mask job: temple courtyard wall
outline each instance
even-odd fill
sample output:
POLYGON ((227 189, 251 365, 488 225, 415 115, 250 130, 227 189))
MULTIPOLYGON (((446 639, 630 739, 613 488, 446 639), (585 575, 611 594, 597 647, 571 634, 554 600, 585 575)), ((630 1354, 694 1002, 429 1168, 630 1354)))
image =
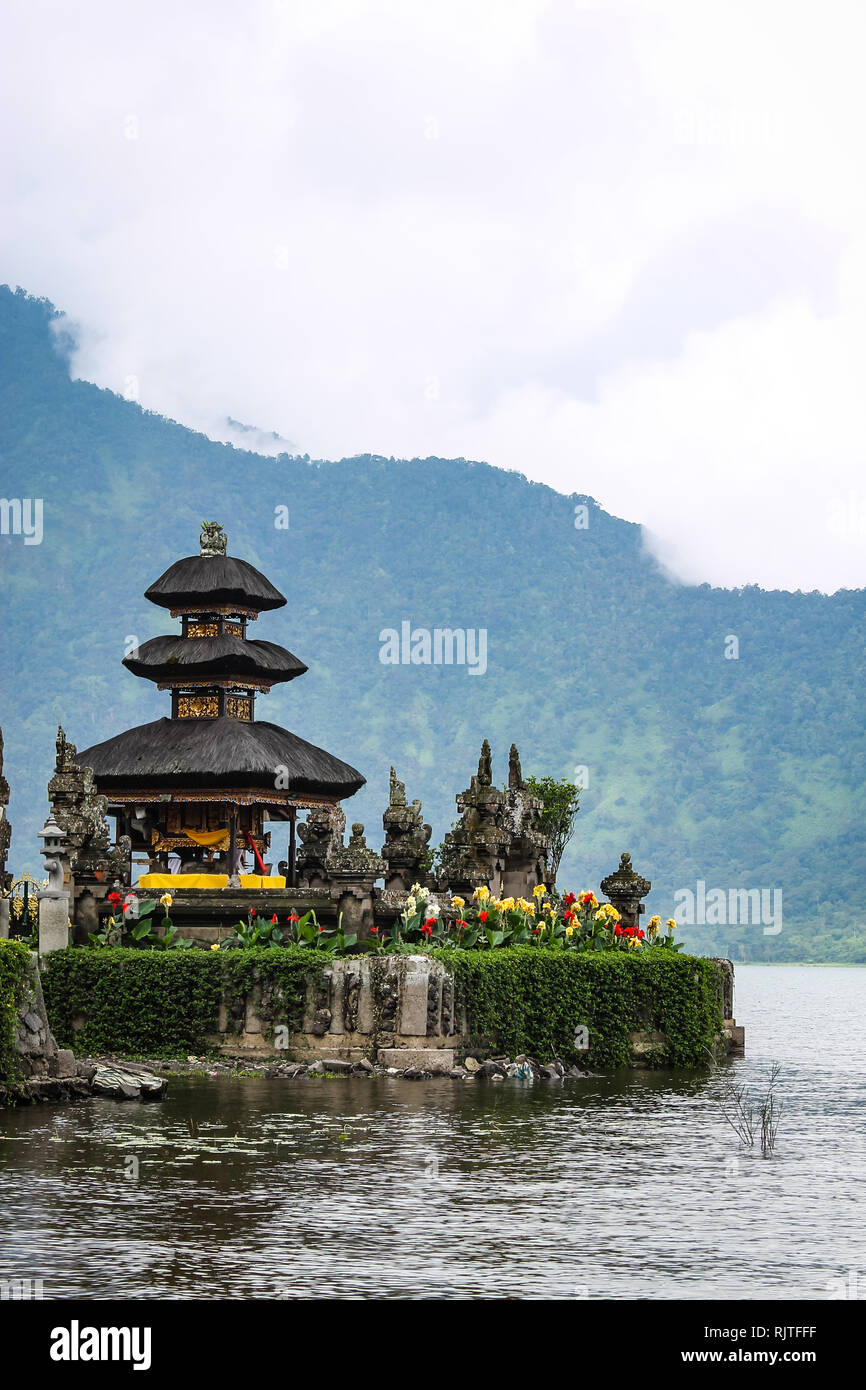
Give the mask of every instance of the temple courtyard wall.
POLYGON ((428 1072, 447 1071, 470 1055, 479 1060, 526 1054, 542 1065, 554 1060, 606 1070, 619 1066, 706 1066, 708 1048, 718 1056, 743 1049, 743 1032, 734 1022, 731 963, 666 953, 654 960, 617 953, 548 952, 526 947, 485 952, 460 952, 451 961, 424 954, 365 955, 335 959, 324 953, 292 947, 261 950, 137 952, 122 948, 94 951, 66 950, 51 953, 42 963, 48 1015, 60 1044, 80 1055, 150 1056, 212 1053, 258 1061, 366 1063, 428 1072))

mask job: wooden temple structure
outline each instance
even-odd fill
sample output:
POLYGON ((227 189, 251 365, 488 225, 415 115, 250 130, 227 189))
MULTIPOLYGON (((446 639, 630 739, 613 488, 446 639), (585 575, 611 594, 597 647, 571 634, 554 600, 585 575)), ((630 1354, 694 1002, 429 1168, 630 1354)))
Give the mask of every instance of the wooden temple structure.
POLYGON ((48 785, 51 831, 59 834, 73 939, 82 945, 112 911, 110 895, 172 896, 171 917, 183 934, 211 944, 251 911, 280 921, 313 908, 321 924, 339 921, 362 939, 394 921, 416 881, 437 893, 470 893, 480 884, 517 896, 547 878, 549 842, 542 826, 543 803, 524 780, 516 747, 511 746, 507 787, 493 785, 490 746, 484 739, 477 772, 457 799, 458 819, 442 844, 435 868, 419 800, 410 801, 392 766, 381 850, 368 846, 361 822, 348 829, 341 803, 366 783, 358 769, 285 729, 256 717, 258 700, 275 686, 303 675, 308 668, 286 648, 247 635, 252 622, 286 604, 286 598, 252 564, 228 555, 225 533, 216 522, 204 522, 199 554, 178 560, 146 590, 146 597, 180 622, 180 631, 147 640, 124 658, 126 668, 170 694, 170 714, 79 751, 59 727, 54 774, 48 785), (107 816, 117 823, 112 837, 107 816))
POLYGON ((366 781, 355 768, 287 730, 256 718, 256 699, 307 671, 306 665, 284 647, 247 636, 249 626, 263 613, 285 606, 286 598, 253 565, 227 554, 226 534, 218 523, 203 523, 199 554, 178 560, 146 590, 145 597, 180 620, 181 631, 147 640, 123 660, 127 669, 171 694, 170 716, 129 730, 78 753, 78 763, 92 769, 96 792, 106 799, 108 813, 117 818, 117 844, 128 837, 131 859, 148 864, 137 885, 144 890, 290 889, 297 884, 296 819, 299 808, 334 813, 341 800, 354 794, 366 781), (273 873, 270 821, 286 823, 287 843, 283 872, 273 873), (180 872, 169 872, 175 858, 180 859, 180 872))

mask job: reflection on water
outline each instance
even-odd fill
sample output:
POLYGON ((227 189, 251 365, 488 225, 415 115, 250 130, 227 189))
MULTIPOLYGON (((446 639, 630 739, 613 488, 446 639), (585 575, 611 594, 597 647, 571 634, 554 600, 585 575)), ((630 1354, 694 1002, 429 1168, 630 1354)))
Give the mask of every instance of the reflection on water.
POLYGON ((859 1189, 866 1172, 862 1049, 866 970, 806 967, 738 967, 736 1017, 746 1025, 749 1055, 735 1070, 756 1089, 773 1059, 781 1060, 783 1111, 776 1159, 741 1151, 712 1100, 712 1083, 705 1076, 645 1072, 557 1085, 375 1079, 294 1081, 173 1077, 163 1104, 126 1105, 105 1100, 0 1113, 0 1278, 43 1278, 45 1297, 273 1298, 406 1296, 560 1298, 827 1298, 827 1284, 855 1270, 866 1287, 866 1254, 859 1189))

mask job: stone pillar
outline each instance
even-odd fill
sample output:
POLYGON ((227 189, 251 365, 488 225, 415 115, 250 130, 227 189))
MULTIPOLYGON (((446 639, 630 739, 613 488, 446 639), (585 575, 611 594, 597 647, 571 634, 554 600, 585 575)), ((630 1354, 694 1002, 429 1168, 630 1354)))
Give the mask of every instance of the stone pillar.
POLYGON ((532 795, 523 778, 517 747, 512 743, 509 760, 509 780, 501 811, 501 822, 509 837, 504 856, 502 891, 505 896, 530 897, 535 884, 544 883, 552 890, 548 869, 549 841, 540 828, 544 804, 541 798, 532 795))
POLYGON ((10 905, 10 899, 6 898, 0 898, 0 939, 7 939, 9 935, 10 905))
POLYGON ((416 799, 411 805, 407 801, 405 784, 397 778, 395 769, 391 766, 389 804, 383 816, 385 841, 380 855, 386 864, 385 877, 385 890, 406 895, 415 882, 424 883, 427 878, 428 843, 432 833, 431 825, 423 823, 420 801, 416 799))
POLYGON ((483 742, 477 772, 470 780, 470 787, 456 797, 460 816, 453 829, 444 836, 438 883, 439 890, 470 896, 476 887, 486 885, 496 897, 501 893, 504 858, 510 839, 509 832, 502 827, 501 816, 505 795, 492 784, 490 745, 486 738, 483 742))
POLYGON ((616 872, 603 879, 600 886, 602 892, 619 912, 623 925, 627 927, 638 927, 639 917, 646 910, 642 901, 651 890, 651 882, 643 878, 632 869, 630 853, 624 852, 621 856, 620 865, 616 872))
POLYGON ((69 896, 64 885, 65 870, 63 846, 67 836, 49 817, 41 831, 36 833, 45 841, 41 852, 44 857, 48 880, 48 888, 38 893, 39 913, 39 955, 42 956, 52 951, 66 948, 69 944, 69 896))

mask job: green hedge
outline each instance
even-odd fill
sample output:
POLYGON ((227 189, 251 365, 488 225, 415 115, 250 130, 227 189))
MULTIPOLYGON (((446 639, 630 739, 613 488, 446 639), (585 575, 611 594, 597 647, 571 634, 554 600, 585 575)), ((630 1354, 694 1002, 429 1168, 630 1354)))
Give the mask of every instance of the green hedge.
POLYGON ((567 1062, 605 1068, 629 1065, 630 1033, 663 1031, 665 1047, 646 1053, 647 1064, 658 1066, 691 1066, 707 1064, 707 1049, 715 1050, 722 1023, 722 973, 714 961, 662 950, 642 949, 639 953, 547 951, 529 945, 498 950, 471 952, 436 951, 432 953, 453 969, 459 1005, 464 1010, 472 1046, 486 1054, 515 1056, 521 1052, 545 1061, 555 1057, 567 1062), (582 1023, 589 1031, 589 1052, 576 1050, 575 1029, 582 1023))
POLYGON ((0 1083, 11 1083, 19 1078, 19 1068, 16 1047, 16 1034, 19 1008, 23 1002, 31 970, 30 952, 25 946, 14 940, 0 939, 0 1083))
POLYGON ((221 999, 239 1028, 242 1023, 245 999, 257 983, 262 992, 261 1015, 297 1030, 302 1024, 307 982, 320 976, 326 957, 318 957, 301 947, 228 951, 150 952, 125 948, 69 949, 52 953, 42 961, 42 979, 48 1017, 59 1044, 83 1053, 169 1056, 206 1050, 208 1036, 216 1033, 221 999), (84 1020, 84 1027, 75 1028, 75 1020, 84 1020))
MULTIPOLYGON (((430 950, 454 972, 458 1005, 467 1020, 470 1047, 485 1055, 526 1053, 546 1062, 554 1057, 603 1069, 630 1063, 630 1033, 664 1032, 666 1045, 645 1055, 651 1066, 703 1065, 722 1028, 721 971, 714 961, 646 948, 637 953, 557 951, 521 946, 485 951, 430 950), (582 1024, 589 1030, 589 1051, 575 1048, 575 1029, 582 1024)), ((48 1016, 58 1042, 79 1052, 169 1056, 205 1050, 208 1036, 216 1033, 221 999, 237 1029, 242 1027, 245 1000, 256 985, 261 989, 260 1013, 266 1021, 301 1028, 308 981, 320 979, 330 955, 293 947, 228 951, 149 952, 126 949, 71 949, 52 953, 43 962, 43 985, 48 1016)))

